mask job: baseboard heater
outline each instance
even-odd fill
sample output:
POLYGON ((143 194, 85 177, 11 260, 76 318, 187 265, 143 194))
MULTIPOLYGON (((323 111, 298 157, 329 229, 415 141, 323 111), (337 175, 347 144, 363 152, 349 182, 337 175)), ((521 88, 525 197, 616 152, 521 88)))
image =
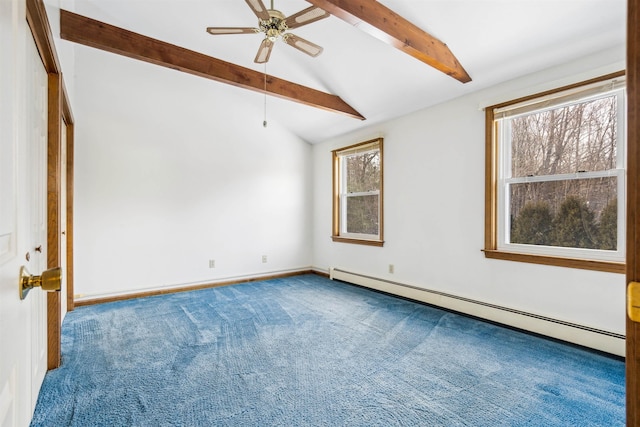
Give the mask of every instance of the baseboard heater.
POLYGON ((625 336, 610 332, 568 322, 462 297, 437 291, 422 288, 406 284, 330 267, 330 278, 362 286, 433 305, 542 335, 565 341, 623 357, 625 353, 625 336))

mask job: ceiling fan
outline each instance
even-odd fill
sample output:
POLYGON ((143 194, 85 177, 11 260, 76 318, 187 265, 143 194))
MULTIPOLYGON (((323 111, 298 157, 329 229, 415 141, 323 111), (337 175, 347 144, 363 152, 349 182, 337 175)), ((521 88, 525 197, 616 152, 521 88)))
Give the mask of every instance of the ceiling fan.
POLYGON ((264 63, 268 61, 275 42, 279 37, 285 43, 313 57, 317 57, 324 51, 322 47, 286 31, 329 17, 329 13, 319 7, 313 6, 287 17, 281 12, 274 9, 273 0, 271 0, 271 8, 267 9, 261 0, 245 0, 254 13, 258 18, 258 28, 244 27, 207 27, 207 32, 213 35, 232 34, 245 34, 264 33, 265 37, 260 46, 254 62, 259 63, 264 63))

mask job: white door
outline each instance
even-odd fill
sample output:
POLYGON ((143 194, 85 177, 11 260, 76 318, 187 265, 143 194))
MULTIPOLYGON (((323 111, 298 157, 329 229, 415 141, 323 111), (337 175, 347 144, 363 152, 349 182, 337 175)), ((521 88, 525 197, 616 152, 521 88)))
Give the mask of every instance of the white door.
MULTIPOLYGON (((19 166, 26 165, 26 187, 24 191, 28 200, 27 208, 30 221, 30 230, 25 236, 27 246, 25 256, 26 266, 32 274, 40 274, 47 266, 46 242, 47 236, 46 198, 47 190, 47 122, 48 110, 47 99, 48 77, 32 37, 28 32, 26 43, 26 97, 26 139, 17 143, 26 145, 24 162, 18 162, 19 166)), ((37 288, 31 291, 22 303, 30 304, 31 328, 30 334, 31 342, 31 400, 35 404, 43 377, 47 369, 47 303, 46 294, 37 288)))
POLYGON ((34 274, 40 274, 46 263, 46 216, 45 211, 46 189, 46 113, 47 77, 27 25, 24 0, 0 0, 0 384, 0 427, 28 426, 32 415, 36 398, 46 370, 46 297, 40 289, 32 290, 25 300, 21 301, 18 292, 18 278, 20 267, 24 265, 34 274), (42 252, 35 251, 41 244, 42 252))

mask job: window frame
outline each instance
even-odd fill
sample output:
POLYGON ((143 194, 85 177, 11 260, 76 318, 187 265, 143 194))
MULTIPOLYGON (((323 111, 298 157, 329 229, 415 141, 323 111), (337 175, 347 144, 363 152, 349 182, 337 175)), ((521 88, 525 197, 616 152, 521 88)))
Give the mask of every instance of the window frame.
POLYGON ((333 199, 332 208, 333 212, 332 219, 332 234, 331 238, 335 242, 358 244, 372 246, 383 246, 384 242, 383 235, 383 214, 384 210, 383 197, 383 184, 384 180, 383 167, 383 138, 380 137, 337 149, 332 151, 332 177, 333 199), (380 163, 380 185, 378 191, 373 191, 354 193, 343 193, 342 188, 346 186, 346 164, 340 160, 347 155, 358 154, 359 149, 363 149, 362 154, 366 152, 375 150, 379 151, 380 163), (346 223, 346 210, 342 208, 346 205, 345 200, 349 197, 368 195, 373 195, 378 194, 378 234, 374 235, 354 233, 349 233, 343 230, 346 223), (372 149, 366 150, 369 146, 372 149))
MULTIPOLYGON (((626 76, 625 72, 621 71, 585 81, 490 106, 485 108, 485 239, 483 252, 487 258, 591 270, 618 273, 625 273, 625 261, 594 257, 595 253, 604 251, 570 248, 551 247, 552 250, 541 249, 531 245, 503 243, 499 240, 504 237, 500 231, 505 225, 504 215, 500 215, 501 209, 505 209, 504 197, 500 182, 500 169, 504 164, 501 157, 503 148, 499 143, 499 129, 495 111, 519 104, 534 103, 542 98, 550 97, 571 91, 578 91, 587 86, 626 76)), ((622 243, 617 252, 624 257, 625 228, 624 217, 624 203, 618 203, 618 241, 622 243)), ((618 200, 624 202, 625 192, 626 165, 618 163, 617 168, 622 170, 617 172, 618 182, 618 200)), ((626 125, 623 120, 618 126, 618 139, 624 142, 626 137, 626 125)), ((626 117, 626 112, 623 108, 619 113, 622 117, 626 117)), ((618 150, 622 150, 622 159, 626 148, 618 146, 618 150)), ((589 172, 585 175, 579 174, 581 178, 589 178, 589 172)))

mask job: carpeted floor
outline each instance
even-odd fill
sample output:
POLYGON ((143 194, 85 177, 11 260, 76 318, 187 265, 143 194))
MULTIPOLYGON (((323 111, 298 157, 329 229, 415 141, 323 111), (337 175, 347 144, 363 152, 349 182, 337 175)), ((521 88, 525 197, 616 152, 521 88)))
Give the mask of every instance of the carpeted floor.
POLYGON ((63 325, 63 366, 46 374, 31 426, 476 426, 623 426, 625 421, 624 364, 621 360, 375 292, 312 275, 301 276, 78 308, 67 315, 63 325))

